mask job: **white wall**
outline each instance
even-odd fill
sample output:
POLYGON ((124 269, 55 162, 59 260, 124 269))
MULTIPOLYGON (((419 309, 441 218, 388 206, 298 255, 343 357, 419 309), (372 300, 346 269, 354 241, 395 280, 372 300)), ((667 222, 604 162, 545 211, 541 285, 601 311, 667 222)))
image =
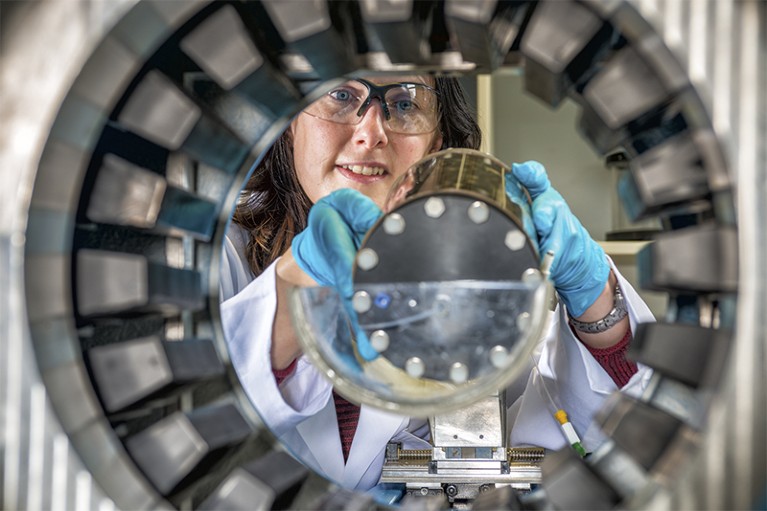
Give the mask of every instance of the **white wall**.
MULTIPOLYGON (((489 113, 482 105, 482 97, 478 100, 480 123, 485 122, 491 133, 487 133, 490 152, 506 163, 537 160, 546 167, 553 185, 565 198, 571 209, 595 240, 603 241, 608 231, 626 226, 615 188, 615 170, 607 170, 603 160, 578 133, 577 124, 580 108, 570 100, 564 101, 556 111, 525 91, 522 75, 505 73, 493 75, 488 88, 479 87, 480 95, 490 92, 489 113)), ((625 253, 625 245, 620 247, 614 243, 604 243, 606 251, 613 256, 621 271, 637 289, 637 276, 633 258, 625 253)), ((665 313, 667 300, 665 294, 647 292, 639 290, 655 315, 660 318, 665 313)))
POLYGON ((507 163, 537 160, 546 167, 553 185, 566 199, 572 210, 596 240, 604 240, 606 232, 611 229, 611 172, 606 169, 601 159, 575 131, 579 108, 568 100, 555 111, 533 96, 524 91, 522 76, 498 75, 493 77, 493 125, 492 142, 495 155, 507 163))

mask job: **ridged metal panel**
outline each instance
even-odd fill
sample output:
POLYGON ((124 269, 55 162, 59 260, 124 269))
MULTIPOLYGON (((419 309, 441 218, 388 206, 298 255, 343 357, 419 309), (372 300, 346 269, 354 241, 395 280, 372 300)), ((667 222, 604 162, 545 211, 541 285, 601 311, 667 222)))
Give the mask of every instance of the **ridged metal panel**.
MULTIPOLYGON (((9 127, 0 138, 0 166, 4 185, 0 211, 0 381, 3 509, 111 509, 115 502, 130 508, 193 507, 200 503, 184 493, 160 495, 138 470, 117 438, 135 425, 114 426, 103 417, 79 351, 90 342, 117 342, 156 333, 155 318, 126 322, 122 331, 114 332, 97 325, 78 329, 70 298, 73 284, 69 279, 72 219, 67 213, 76 199, 99 125, 141 63, 163 45, 165 37, 208 4, 204 2, 142 2, 122 18, 114 31, 97 45, 99 38, 134 2, 53 2, 6 9, 18 23, 3 23, 0 119, 9 127), (55 112, 80 69, 84 69, 62 111, 55 112), (49 179, 49 187, 32 187, 38 169, 49 179), (56 182, 55 162, 75 173, 56 182), (122 71, 106 76, 97 73, 106 64, 122 71), (27 221, 45 228, 24 234, 27 221), (49 130, 52 136, 41 162, 40 155, 49 130), (94 48, 97 56, 84 65, 94 48)), ((721 224, 738 224, 738 302, 734 342, 724 380, 715 399, 701 445, 686 473, 660 471, 655 477, 674 476, 635 498, 633 505, 658 509, 752 508, 764 496, 767 468, 765 436, 767 313, 766 237, 767 124, 767 4, 757 0, 636 0, 631 2, 682 64, 707 109, 732 173, 708 174, 713 210, 721 224), (738 219, 731 217, 732 199, 727 189, 736 180, 738 219)), ((164 79, 174 72, 163 67, 158 90, 180 100, 180 109, 193 113, 186 130, 140 116, 150 114, 139 96, 123 118, 140 132, 148 124, 155 144, 186 148, 188 155, 173 154, 166 170, 168 183, 198 194, 186 157, 208 161, 209 169, 197 179, 209 179, 208 199, 226 202, 229 176, 239 169, 245 145, 264 140, 252 150, 258 153, 274 134, 268 125, 290 106, 264 112, 255 101, 250 108, 257 125, 248 129, 226 114, 233 111, 225 88, 235 78, 218 68, 222 86, 190 108, 164 79), (216 134, 227 151, 223 159, 204 148, 195 129, 216 134), (195 128, 196 108, 203 108, 205 123, 195 128)), ((152 263, 196 272, 217 262, 216 252, 198 240, 207 227, 165 238, 165 232, 142 234, 138 245, 152 263)), ((325 26, 310 33, 284 24, 279 27, 291 51, 307 51, 310 64, 322 66, 320 74, 337 72, 312 42, 322 38, 338 46, 352 34, 349 26, 338 32, 325 26)), ((233 394, 258 439, 199 486, 213 485, 234 467, 275 448, 235 384, 233 394)), ((167 340, 197 336, 221 339, 214 322, 186 311, 166 321, 164 328, 167 340)), ((429 66, 466 69, 453 52, 424 54, 429 66)), ((211 397, 183 395, 176 405, 178 413, 188 413, 226 390, 214 389, 211 397)), ((315 495, 328 492, 327 482, 311 477, 297 500, 304 505, 315 495)), ((341 66, 391 67, 391 61, 372 54, 352 64, 346 48, 341 66)), ((124 231, 99 227, 89 242, 109 244, 108 236, 124 231)), ((325 503, 356 502, 363 506, 363 498, 329 492, 325 503)), ((598 12, 607 12, 620 2, 583 2, 598 12)), ((306 69, 298 55, 287 55, 285 64, 295 63, 294 74, 306 69)), ((681 435, 676 455, 697 442, 681 435)), ((727 298, 721 317, 711 321, 727 321, 727 298)), ((419 17, 416 36, 426 37, 419 17)), ((664 410, 656 396, 646 402, 664 410)), ((669 321, 675 321, 677 310, 669 309, 669 321)), ((203 61, 211 56, 191 53, 203 61)), ((625 453, 613 451, 618 461, 625 453)))
POLYGON ((767 137, 767 4, 758 0, 744 0, 729 2, 710 0, 637 0, 632 2, 663 36, 664 41, 684 64, 689 76, 711 113, 712 123, 731 163, 736 178, 740 266, 737 329, 720 396, 714 402, 703 441, 705 448, 698 452, 691 472, 681 479, 675 491, 660 493, 648 506, 658 509, 744 509, 764 506, 767 482, 767 449, 765 407, 767 400, 767 382, 764 369, 767 365, 767 272, 765 261, 767 206, 767 155, 764 142, 767 137))
MULTIPOLYGON (((21 254, 25 240, 20 230, 26 220, 32 181, 42 145, 57 107, 78 70, 107 28, 127 10, 133 1, 80 3, 51 2, 44 10, 30 4, 17 6, 14 13, 6 4, 1 7, 3 35, 2 42, 3 67, 0 100, 0 117, 16 126, 14 133, 4 137, 0 144, 4 189, 0 211, 0 344, 3 355, 0 359, 0 435, 2 446, 2 508, 7 509, 43 509, 56 510, 79 509, 114 509, 113 500, 94 481, 92 474, 84 465, 52 409, 47 391, 40 378, 40 372, 31 341, 28 322, 20 320, 28 314, 24 296, 23 271, 25 262, 21 254), (23 84, 30 75, 36 78, 29 87, 23 84)), ((142 494, 146 507, 157 506, 143 487, 142 494)), ((70 355, 59 347, 54 347, 62 358, 70 355)))

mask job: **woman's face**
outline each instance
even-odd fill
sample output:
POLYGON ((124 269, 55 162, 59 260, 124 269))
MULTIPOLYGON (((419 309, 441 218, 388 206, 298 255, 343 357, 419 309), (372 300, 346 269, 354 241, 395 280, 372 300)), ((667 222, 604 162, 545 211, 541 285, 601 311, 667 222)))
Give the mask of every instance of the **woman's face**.
MULTIPOLYGON (((374 200, 379 206, 383 206, 386 196, 394 181, 425 155, 440 149, 442 141, 438 126, 432 132, 421 134, 408 134, 394 133, 387 128, 380 101, 374 99, 358 124, 340 124, 302 113, 291 123, 294 162, 299 182, 312 203, 340 188, 350 188, 358 190, 374 200)), ((388 77, 368 77, 369 82, 380 85, 400 82, 423 83, 433 87, 433 80, 427 77, 413 76, 388 77)))

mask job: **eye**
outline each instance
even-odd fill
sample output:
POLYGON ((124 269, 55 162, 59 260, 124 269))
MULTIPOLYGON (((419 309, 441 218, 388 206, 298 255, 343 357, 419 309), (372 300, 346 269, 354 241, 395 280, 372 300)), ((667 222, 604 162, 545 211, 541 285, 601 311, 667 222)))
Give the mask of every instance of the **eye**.
POLYGON ((340 102, 349 102, 353 100, 355 96, 350 90, 341 88, 342 89, 336 89, 329 92, 328 95, 333 99, 340 102))
POLYGON ((421 109, 419 102, 407 91, 403 91, 392 95, 388 98, 390 107, 393 107, 397 112, 402 114, 413 113, 421 109))
POLYGON ((400 112, 407 113, 417 109, 419 107, 410 99, 403 99, 395 101, 396 109, 400 112))
POLYGON ((387 101, 389 108, 398 114, 403 115, 421 115, 424 111, 425 106, 424 102, 426 98, 423 90, 410 84, 404 84, 400 87, 390 89, 387 94, 387 101))

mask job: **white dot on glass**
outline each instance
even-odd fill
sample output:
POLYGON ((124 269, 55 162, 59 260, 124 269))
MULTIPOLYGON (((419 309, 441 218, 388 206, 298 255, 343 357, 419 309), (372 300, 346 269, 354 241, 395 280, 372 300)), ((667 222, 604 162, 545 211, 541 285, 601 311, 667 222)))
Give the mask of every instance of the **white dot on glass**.
POLYGON ((380 259, 374 249, 368 247, 360 250, 357 255, 357 264, 359 268, 365 271, 371 270, 377 266, 380 259))
POLYGON ((449 376, 451 380, 455 383, 461 383, 465 382, 468 378, 468 367, 460 362, 456 362, 450 367, 449 376))
POLYGON ((525 235, 521 232, 517 230, 510 230, 506 235, 505 240, 505 244, 510 250, 515 251, 519 250, 524 247, 525 243, 525 235))
POLYGON ((425 373, 425 364, 420 358, 416 357, 412 357, 406 361, 405 370, 410 377, 419 378, 425 373))
POLYGON ((359 313, 367 312, 371 308, 372 304, 372 300, 369 294, 365 291, 358 291, 353 295, 352 300, 352 306, 355 311, 359 313))
POLYGON ((469 206, 468 213, 470 220, 476 224, 481 224, 485 222, 489 219, 489 210, 488 205, 480 201, 476 201, 469 206))
POLYGON ((426 215, 432 218, 438 218, 445 212, 446 208, 444 201, 438 197, 430 197, 424 204, 424 210, 426 215))
POLYGON ((499 369, 505 367, 508 359, 508 351, 504 346, 497 345, 490 350, 490 359, 491 363, 494 367, 499 369))
POLYGON ((389 345, 390 339, 388 335, 385 331, 381 330, 375 330, 370 336, 370 342, 373 348, 379 353, 383 352, 387 349, 389 345))
POLYGON ((383 228, 384 232, 390 235, 396 235, 400 234, 405 231, 406 223, 404 218, 401 214, 397 213, 392 213, 387 215, 383 223, 383 228))

